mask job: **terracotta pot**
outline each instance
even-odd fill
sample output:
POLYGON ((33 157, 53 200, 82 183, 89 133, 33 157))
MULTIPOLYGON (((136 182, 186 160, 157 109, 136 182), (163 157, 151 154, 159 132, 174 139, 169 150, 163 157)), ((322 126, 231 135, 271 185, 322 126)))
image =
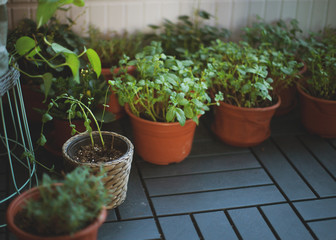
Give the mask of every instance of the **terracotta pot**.
MULTIPOLYGON (((124 109, 119 103, 117 94, 113 91, 111 91, 110 97, 108 102, 109 108, 107 108, 107 110, 115 115, 116 119, 118 119, 124 116, 125 112, 124 109)), ((110 68, 102 68, 102 73, 106 81, 114 79, 113 78, 113 76, 110 70, 110 68)), ((135 70, 135 66, 130 66, 126 69, 129 74, 133 74, 135 70)), ((117 68, 112 72, 115 74, 117 74, 120 69, 121 68, 117 68)))
MULTIPOLYGON (((91 144, 91 140, 88 133, 82 133, 68 139, 64 144, 62 150, 65 166, 65 171, 68 172, 79 166, 89 166, 93 173, 99 173, 103 169, 106 175, 103 180, 105 186, 112 195, 112 197, 106 207, 111 209, 116 207, 123 203, 126 198, 127 187, 133 158, 134 149, 133 145, 129 139, 119 134, 113 132, 101 131, 106 146, 111 146, 112 138, 114 148, 122 152, 122 156, 114 160, 105 162, 98 162, 90 163, 86 162, 82 163, 75 160, 74 157, 78 150, 85 145, 91 144)), ((99 135, 97 131, 92 132, 95 143, 100 143, 99 135)))
POLYGON ((43 93, 39 90, 39 87, 34 85, 22 84, 21 87, 25 105, 26 114, 28 121, 35 123, 41 123, 42 117, 42 115, 34 109, 47 109, 47 104, 43 104, 44 98, 45 98, 43 93))
POLYGON ((270 122, 276 110, 281 104, 280 97, 276 104, 269 107, 261 108, 246 108, 234 106, 223 102, 221 102, 220 106, 214 106, 214 121, 211 127, 214 134, 218 136, 222 141, 230 145, 242 147, 248 147, 258 145, 269 137, 271 132, 270 129, 270 122))
POLYGON ((305 128, 310 132, 318 135, 324 138, 336 138, 336 101, 320 99, 312 96, 303 91, 300 82, 297 86, 300 98, 300 107, 301 121, 305 128))
MULTIPOLYGON (((297 90, 297 88, 295 84, 286 88, 283 88, 279 90, 275 89, 276 94, 281 97, 281 103, 279 107, 276 111, 275 116, 281 116, 286 114, 293 110, 297 105, 298 101, 297 90)), ((307 65, 305 63, 304 65, 300 72, 298 73, 301 75, 305 73, 307 69, 307 65)))
POLYGON ((101 212, 95 221, 90 225, 74 234, 70 235, 61 236, 53 237, 43 237, 34 235, 26 232, 17 227, 14 222, 15 215, 22 209, 24 205, 26 200, 32 198, 37 199, 39 195, 39 191, 37 187, 35 187, 17 196, 10 204, 7 210, 6 217, 7 224, 10 231, 16 235, 19 240, 93 240, 97 239, 98 228, 102 225, 106 218, 107 212, 104 207, 101 212))
POLYGON ((125 107, 126 113, 130 116, 131 124, 133 129, 135 149, 139 156, 148 162, 160 165, 167 165, 171 163, 178 163, 185 159, 190 153, 196 127, 196 123, 191 120, 187 120, 184 126, 181 126, 178 122, 172 123, 155 122, 143 119, 136 116, 132 113, 127 104, 125 107))

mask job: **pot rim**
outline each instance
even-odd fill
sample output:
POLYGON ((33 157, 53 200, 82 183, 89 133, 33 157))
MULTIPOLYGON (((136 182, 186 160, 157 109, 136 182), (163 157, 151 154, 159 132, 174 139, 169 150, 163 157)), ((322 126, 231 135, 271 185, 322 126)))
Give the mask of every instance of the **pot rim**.
MULTIPOLYGON (((132 113, 130 109, 128 104, 125 104, 125 110, 128 116, 130 116, 132 118, 137 120, 137 121, 149 124, 153 124, 159 126, 165 127, 169 127, 178 125, 182 127, 179 122, 157 122, 149 120, 139 117, 132 113)), ((191 122, 194 122, 195 124, 197 123, 192 120, 194 119, 186 119, 185 125, 191 122)), ((198 119, 199 118, 203 115, 199 114, 201 115, 198 115, 198 119)))
MULTIPOLYGON (((89 137, 89 133, 87 132, 81 133, 74 136, 70 138, 63 144, 62 149, 62 153, 65 158, 70 161, 77 164, 88 166, 94 166, 98 167, 103 166, 114 165, 119 162, 129 161, 129 155, 134 151, 134 147, 132 143, 129 139, 122 135, 114 132, 106 131, 101 131, 102 135, 112 135, 117 137, 126 143, 127 147, 127 151, 120 157, 114 160, 106 162, 91 163, 85 162, 78 162, 72 159, 69 155, 67 150, 70 144, 78 138, 84 138, 89 137)), ((93 135, 97 135, 100 133, 97 131, 93 131, 92 133, 93 135)))
POLYGON ((266 107, 249 108, 247 107, 240 107, 220 101, 220 106, 222 106, 233 109, 241 109, 239 110, 248 112, 263 111, 269 111, 275 109, 279 107, 281 103, 281 99, 279 95, 277 95, 278 101, 274 104, 270 106, 266 107))
MULTIPOLYGON (((30 233, 24 231, 20 228, 14 223, 14 219, 17 213, 21 210, 24 205, 26 200, 31 198, 38 197, 39 193, 39 186, 37 186, 25 191, 17 196, 9 205, 7 209, 6 216, 6 220, 8 227, 13 233, 17 233, 21 236, 24 235, 30 239, 41 240, 46 240, 44 239, 53 240, 60 240, 67 236, 71 235, 49 236, 42 236, 34 235, 30 233), (10 213, 14 212, 14 215, 10 214, 10 213)), ((100 224, 101 226, 105 220, 107 215, 107 211, 104 205, 102 209, 96 218, 91 224, 80 230, 76 232, 72 235, 77 237, 84 236, 90 232, 92 228, 99 228, 100 224)), ((55 185, 62 185, 62 183, 55 183, 55 185)))
POLYGON ((329 100, 321 98, 315 97, 307 93, 303 90, 301 86, 303 85, 302 83, 298 82, 297 85, 298 92, 302 95, 311 100, 320 102, 330 104, 336 104, 336 100, 329 100))

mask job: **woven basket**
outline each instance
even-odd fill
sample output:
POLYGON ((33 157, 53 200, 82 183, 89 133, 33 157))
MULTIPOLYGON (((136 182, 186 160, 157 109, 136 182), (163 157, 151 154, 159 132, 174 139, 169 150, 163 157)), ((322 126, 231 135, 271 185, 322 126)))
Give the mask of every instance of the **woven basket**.
POLYGON ((6 75, 0 76, 0 97, 2 97, 7 91, 11 89, 16 85, 20 75, 19 71, 12 67, 7 71, 6 75))
MULTIPOLYGON (((134 151, 133 144, 125 137, 114 132, 102 131, 103 138, 105 142, 106 146, 110 146, 113 138, 113 147, 123 152, 122 157, 112 161, 101 163, 82 163, 75 161, 72 157, 82 145, 86 145, 91 143, 88 133, 84 133, 73 136, 65 142, 62 148, 62 153, 65 160, 65 171, 71 171, 79 165, 83 165, 91 167, 94 173, 100 172, 101 168, 105 170, 106 177, 104 179, 105 187, 109 189, 113 196, 113 197, 107 207, 109 210, 116 207, 123 203, 126 197, 127 187, 134 151)), ((99 142, 99 136, 97 131, 94 131, 93 134, 95 142, 99 142)))

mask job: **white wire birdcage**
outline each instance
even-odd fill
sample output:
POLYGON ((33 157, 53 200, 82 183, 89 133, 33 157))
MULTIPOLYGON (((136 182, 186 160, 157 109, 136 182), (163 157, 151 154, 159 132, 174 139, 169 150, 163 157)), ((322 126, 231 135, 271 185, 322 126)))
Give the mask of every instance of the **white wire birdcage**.
MULTIPOLYGON (((32 186, 33 180, 37 181, 35 159, 31 137, 25 110, 21 87, 19 79, 20 75, 18 70, 13 67, 12 66, 4 76, 0 77, 0 147, 1 151, 0 156, 0 161, 8 161, 7 168, 6 166, 7 175, 10 179, 9 184, 11 186, 6 195, 3 199, 0 199, 0 204, 6 204, 11 199, 22 192, 23 190, 32 186)), ((0 228, 7 225, 4 223, 0 223, 0 228)))

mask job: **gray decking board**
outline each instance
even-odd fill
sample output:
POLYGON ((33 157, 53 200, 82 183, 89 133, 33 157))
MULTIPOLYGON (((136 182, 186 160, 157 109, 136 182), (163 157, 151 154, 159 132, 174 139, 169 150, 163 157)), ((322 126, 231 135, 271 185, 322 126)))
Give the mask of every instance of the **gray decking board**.
POLYGON ((313 188, 319 196, 323 197, 332 196, 336 196, 336 183, 334 179, 329 175, 319 163, 305 148, 300 142, 297 138, 290 136, 284 137, 275 137, 275 141, 279 146, 285 153, 289 159, 295 166, 296 168, 313 188))
POLYGON ((207 156, 218 155, 227 154, 238 153, 249 152, 248 148, 244 148, 231 146, 224 143, 218 140, 204 141, 195 140, 193 143, 192 148, 190 155, 191 156, 207 156))
POLYGON ((246 170, 242 170, 222 172, 208 173, 189 175, 160 178, 145 179, 145 183, 148 190, 150 196, 156 196, 174 194, 188 193, 204 191, 215 190, 222 190, 231 188, 235 188, 261 185, 272 184, 272 182, 268 176, 263 169, 250 169, 246 170))
POLYGON ((276 238, 267 224, 260 213, 257 208, 246 208, 242 209, 229 210, 228 212, 231 218, 239 232, 241 236, 244 240, 259 240, 264 239, 271 240, 276 238))
POLYGON ((335 180, 336 176, 336 149, 330 145, 327 141, 317 136, 307 135, 300 137, 301 141, 306 145, 324 166, 331 173, 335 180))
POLYGON ((150 217, 153 215, 144 189, 142 185, 138 171, 135 165, 133 163, 130 174, 126 198, 124 203, 118 207, 121 219, 137 218, 144 217, 150 217))
POLYGON ((285 200, 275 186, 262 186, 260 187, 254 187, 217 191, 196 193, 190 194, 176 195, 161 197, 153 197, 152 202, 156 211, 157 215, 167 215, 189 213, 230 208, 258 205, 272 203, 282 202, 285 200))
POLYGON ((166 240, 174 240, 199 239, 199 237, 191 219, 192 218, 188 215, 179 215, 181 216, 163 217, 159 218, 159 220, 161 228, 166 240))
POLYGON ((228 239, 233 240, 238 239, 238 238, 231 225, 229 221, 223 211, 219 211, 215 212, 210 212, 204 213, 194 214, 194 217, 199 228, 204 239, 204 240, 223 239, 228 239))
POLYGON ((315 197, 314 193, 310 189, 303 180, 296 172, 287 160, 270 140, 268 140, 253 148, 253 150, 258 158, 259 159, 275 181, 290 200, 310 199, 315 197), (300 191, 297 190, 300 189, 300 191))
POLYGON ((330 219, 332 220, 328 220, 313 222, 308 223, 311 228, 318 238, 318 239, 329 240, 335 240, 336 232, 336 219, 330 219))
POLYGON ((98 240, 136 240, 157 239, 161 239, 160 233, 158 232, 156 224, 154 219, 142 219, 140 220, 124 221, 104 223, 100 228, 98 234, 98 240))
POLYGON ((274 204, 276 205, 262 206, 261 209, 280 238, 281 239, 292 240, 303 239, 308 240, 313 238, 305 226, 299 218, 291 207, 287 204, 274 204))
POLYGON ((294 205, 303 218, 304 220, 308 221, 321 219, 332 218, 336 218, 336 198, 328 198, 326 199, 321 199, 308 201, 296 202, 295 201, 294 205))
POLYGON ((175 176, 192 174, 213 172, 234 170, 254 168, 258 168, 261 166, 252 154, 248 152, 244 152, 237 154, 221 155, 202 157, 189 157, 180 163, 164 166, 160 166, 144 162, 138 162, 137 164, 142 174, 143 178, 153 178, 175 176))

